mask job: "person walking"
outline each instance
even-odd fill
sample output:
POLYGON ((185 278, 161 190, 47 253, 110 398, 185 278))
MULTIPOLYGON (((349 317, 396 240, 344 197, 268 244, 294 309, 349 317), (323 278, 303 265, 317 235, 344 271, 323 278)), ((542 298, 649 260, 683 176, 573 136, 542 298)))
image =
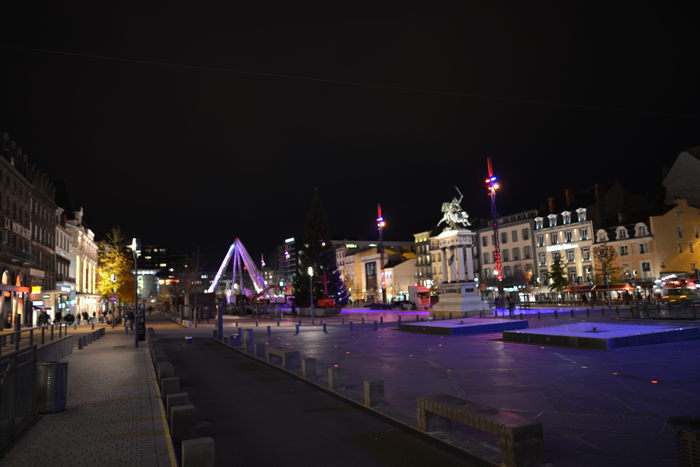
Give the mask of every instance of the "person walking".
POLYGON ((134 320, 135 316, 134 312, 130 310, 126 314, 126 322, 125 326, 128 332, 130 328, 133 332, 134 326, 134 320))

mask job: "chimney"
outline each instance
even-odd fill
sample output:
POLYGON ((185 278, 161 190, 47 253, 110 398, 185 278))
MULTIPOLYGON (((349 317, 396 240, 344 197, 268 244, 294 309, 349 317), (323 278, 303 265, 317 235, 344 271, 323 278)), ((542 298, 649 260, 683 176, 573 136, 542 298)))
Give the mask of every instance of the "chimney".
POLYGON ((555 198, 553 197, 549 197, 547 200, 548 204, 548 208, 550 213, 554 213, 556 208, 555 205, 555 198))
POLYGON ((572 205, 574 201, 574 192, 571 188, 567 188, 564 190, 564 194, 566 207, 572 207, 572 205))

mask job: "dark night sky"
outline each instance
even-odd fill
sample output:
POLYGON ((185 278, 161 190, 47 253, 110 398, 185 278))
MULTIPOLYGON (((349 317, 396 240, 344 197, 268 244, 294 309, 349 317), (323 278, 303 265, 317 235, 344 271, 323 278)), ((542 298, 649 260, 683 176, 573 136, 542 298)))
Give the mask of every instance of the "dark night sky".
POLYGON ((203 249, 214 269, 234 236, 240 236, 252 251, 268 250, 301 227, 315 185, 319 187, 335 237, 373 237, 376 202, 382 202, 389 225, 386 238, 411 240, 412 233, 430 228, 440 219, 440 203, 450 199, 457 184, 465 194, 463 205, 473 218, 487 215, 488 202, 483 185, 486 156, 491 156, 504 185, 499 200, 501 213, 538 206, 545 196, 560 195, 564 188, 618 180, 641 190, 660 181, 661 166, 670 164, 680 151, 700 144, 697 18, 688 4, 666 2, 655 8, 606 4, 604 11, 589 3, 562 2, 538 7, 527 1, 508 8, 491 2, 428 2, 413 10, 404 3, 317 7, 259 2, 232 3, 223 10, 198 6, 160 8, 141 1, 133 10, 126 3, 76 2, 39 6, 26 2, 6 2, 1 8, 0 48, 1 76, 0 131, 9 131, 34 162, 55 177, 67 179, 74 200, 86 208, 87 221, 100 237, 114 224, 150 243, 203 249))

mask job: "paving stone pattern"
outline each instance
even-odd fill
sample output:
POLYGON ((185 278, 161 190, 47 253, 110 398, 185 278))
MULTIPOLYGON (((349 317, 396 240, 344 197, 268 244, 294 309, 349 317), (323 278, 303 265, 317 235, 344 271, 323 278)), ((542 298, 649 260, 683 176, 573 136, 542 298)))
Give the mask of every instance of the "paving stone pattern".
POLYGON ((157 386, 145 343, 135 350, 133 335, 125 335, 123 329, 108 330, 107 335, 80 350, 75 349, 68 358, 68 385, 67 408, 64 412, 43 415, 7 453, 0 463, 0 467, 25 466, 170 466, 172 457, 169 448, 157 386))

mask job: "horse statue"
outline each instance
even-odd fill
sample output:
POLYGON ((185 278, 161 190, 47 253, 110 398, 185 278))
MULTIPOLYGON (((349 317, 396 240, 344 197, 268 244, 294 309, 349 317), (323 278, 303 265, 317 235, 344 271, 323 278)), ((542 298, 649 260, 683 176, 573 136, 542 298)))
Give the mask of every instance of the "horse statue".
POLYGON ((441 212, 443 213, 443 216, 437 225, 439 226, 444 222, 447 224, 450 230, 456 230, 460 227, 467 227, 471 225, 468 219, 468 215, 461 207, 461 202, 464 196, 456 186, 455 188, 460 195, 459 199, 453 197, 452 201, 443 203, 442 204, 441 212))

